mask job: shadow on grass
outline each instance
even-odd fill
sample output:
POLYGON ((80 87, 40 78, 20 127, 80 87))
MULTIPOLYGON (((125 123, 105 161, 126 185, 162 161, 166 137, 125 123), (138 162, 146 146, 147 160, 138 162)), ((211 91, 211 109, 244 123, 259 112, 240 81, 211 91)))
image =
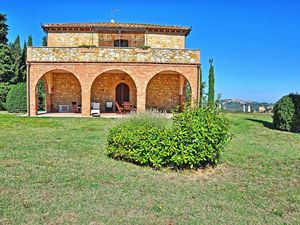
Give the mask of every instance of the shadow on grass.
POLYGON ((266 121, 262 120, 253 119, 249 118, 247 118, 247 120, 262 124, 264 127, 271 129, 275 129, 274 124, 271 122, 266 121))

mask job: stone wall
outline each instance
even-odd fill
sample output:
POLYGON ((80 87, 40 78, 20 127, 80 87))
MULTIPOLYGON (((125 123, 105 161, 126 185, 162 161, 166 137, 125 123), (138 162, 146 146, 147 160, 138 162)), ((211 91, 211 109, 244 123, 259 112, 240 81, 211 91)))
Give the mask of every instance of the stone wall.
POLYGON ((130 102, 132 102, 136 107, 137 101, 137 92, 135 84, 132 78, 128 75, 124 73, 105 73, 100 75, 99 75, 93 83, 91 91, 91 102, 96 102, 100 103, 100 110, 101 112, 105 112, 105 102, 108 101, 115 101, 116 87, 119 83, 125 83, 129 86, 130 90, 130 102))
POLYGON ((185 49, 185 35, 178 35, 156 34, 138 34, 140 33, 133 34, 123 33, 119 34, 111 33, 54 33, 48 33, 48 47, 77 47, 83 45, 89 45, 114 47, 113 41, 119 39, 124 39, 129 41, 129 47, 137 47, 145 45, 154 48, 166 48, 185 49))
POLYGON ((139 48, 45 48, 29 47, 27 51, 27 61, 30 62, 129 62, 136 63, 134 62, 147 63, 169 63, 196 64, 200 63, 200 50, 174 49, 153 49, 143 50, 139 48))
POLYGON ((145 45, 154 48, 167 48, 184 49, 185 47, 185 36, 181 35, 174 35, 156 34, 145 34, 145 45))
POLYGON ((98 46, 101 46, 114 47, 114 41, 119 39, 128 40, 128 47, 135 47, 144 46, 145 44, 145 38, 144 34, 137 33, 135 34, 131 34, 123 33, 119 34, 109 33, 99 33, 98 36, 99 42, 98 46))
POLYGON ((146 94, 146 108, 150 109, 153 108, 160 110, 165 110, 170 111, 171 109, 175 109, 180 103, 179 91, 180 79, 180 75, 178 74, 158 74, 152 78, 148 84, 146 94))
POLYGON ((48 37, 47 42, 48 47, 76 47, 84 45, 93 45, 98 46, 98 34, 94 33, 48 33, 48 37))
POLYGON ((72 102, 76 102, 77 104, 81 104, 81 89, 80 84, 76 77, 72 74, 64 73, 53 73, 52 76, 52 85, 51 90, 50 101, 53 105, 56 110, 58 110, 58 105, 72 105, 72 102))

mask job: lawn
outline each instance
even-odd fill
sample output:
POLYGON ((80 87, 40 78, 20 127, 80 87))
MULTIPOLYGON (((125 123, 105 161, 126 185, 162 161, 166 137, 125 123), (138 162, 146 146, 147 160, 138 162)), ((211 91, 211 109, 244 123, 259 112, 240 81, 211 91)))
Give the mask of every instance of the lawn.
POLYGON ((223 156, 221 164, 217 167, 194 172, 153 171, 152 169, 114 160, 107 157, 104 150, 107 132, 116 120, 93 118, 29 118, 1 113, 0 118, 0 224, 144 224, 300 224, 300 135, 272 130, 270 115, 246 114, 226 114, 230 121, 233 138, 223 156))

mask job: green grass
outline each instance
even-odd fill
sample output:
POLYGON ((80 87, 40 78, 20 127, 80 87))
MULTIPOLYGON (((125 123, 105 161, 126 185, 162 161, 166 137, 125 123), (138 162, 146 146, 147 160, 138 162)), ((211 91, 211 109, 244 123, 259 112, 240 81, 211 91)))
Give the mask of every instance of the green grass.
POLYGON ((230 121, 233 138, 224 155, 221 165, 214 169, 208 169, 200 171, 176 173, 171 171, 157 171, 108 158, 104 151, 106 136, 109 129, 116 121, 96 118, 33 118, 21 117, 0 113, 0 224, 144 224, 298 224, 300 219, 300 135, 269 129, 271 119, 270 115, 227 114, 230 121))

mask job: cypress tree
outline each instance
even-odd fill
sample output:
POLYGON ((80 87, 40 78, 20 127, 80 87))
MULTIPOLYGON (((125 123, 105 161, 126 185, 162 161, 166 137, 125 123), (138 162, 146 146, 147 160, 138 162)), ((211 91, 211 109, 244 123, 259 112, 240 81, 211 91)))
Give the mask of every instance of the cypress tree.
POLYGON ((14 77, 14 66, 13 68, 14 61, 12 55, 11 48, 7 44, 8 39, 7 38, 8 30, 8 26, 6 23, 6 15, 4 14, 0 14, 0 82, 3 82, 10 83, 12 78, 14 77))
POLYGON ((6 16, 5 14, 1 14, 0 12, 0 43, 5 44, 7 44, 8 40, 7 38, 8 30, 8 25, 6 23, 6 16))
POLYGON ((18 35, 15 40, 13 44, 11 46, 12 56, 14 61, 13 68, 15 74, 11 81, 10 82, 15 84, 16 83, 21 82, 21 70, 22 61, 21 63, 22 52, 20 44, 20 39, 19 35, 18 35))
POLYGON ((43 36, 42 41, 42 46, 47 46, 47 37, 45 36, 43 36))
POLYGON ((208 89, 209 87, 208 94, 208 106, 213 109, 214 107, 215 91, 215 83, 214 72, 213 59, 209 59, 210 68, 209 71, 209 85, 208 89))
POLYGON ((27 43, 27 46, 33 46, 33 42, 32 37, 33 36, 29 35, 27 43))
POLYGON ((20 74, 20 78, 21 82, 25 82, 26 80, 26 65, 27 49, 27 44, 25 40, 24 45, 22 50, 21 61, 20 74))

